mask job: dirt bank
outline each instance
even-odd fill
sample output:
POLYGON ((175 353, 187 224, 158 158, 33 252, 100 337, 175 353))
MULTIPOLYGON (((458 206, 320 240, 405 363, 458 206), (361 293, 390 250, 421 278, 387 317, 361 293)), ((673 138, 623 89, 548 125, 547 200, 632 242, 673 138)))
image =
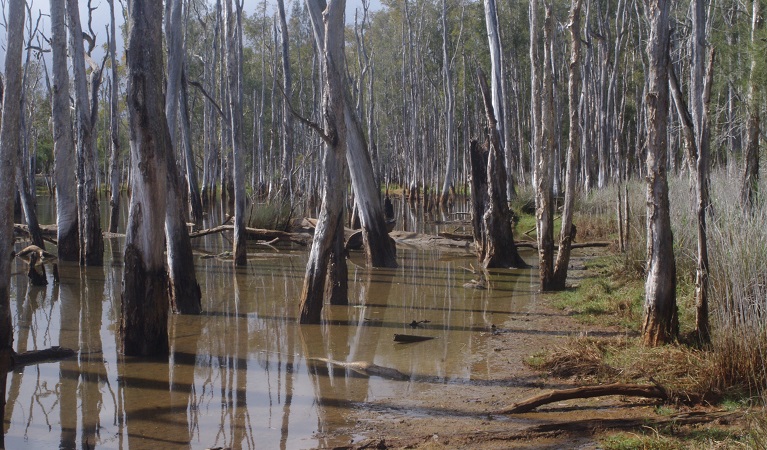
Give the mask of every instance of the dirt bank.
MULTIPOLYGON (((585 335, 594 337, 615 338, 626 334, 622 329, 581 324, 569 313, 552 308, 550 296, 539 296, 525 311, 516 312, 494 330, 483 335, 483 343, 474 354, 472 363, 484 376, 467 380, 441 381, 425 379, 410 382, 427 383, 426 389, 416 389, 407 397, 380 398, 358 405, 360 418, 351 429, 340 430, 337 436, 355 436, 353 442, 335 448, 460 448, 483 449, 518 448, 554 449, 567 448, 598 448, 598 437, 614 430, 636 431, 651 426, 666 426, 705 421, 712 411, 703 408, 662 415, 658 413, 658 400, 637 398, 607 397, 571 400, 540 407, 532 412, 511 416, 497 413, 512 404, 547 391, 584 385, 584 380, 554 378, 531 369, 524 362, 530 356, 545 350, 561 347, 574 337, 585 335)), ((599 251, 578 250, 572 262, 571 280, 577 280, 586 276, 584 263, 599 251)), ((324 442, 339 442, 331 435, 327 435, 324 442)))

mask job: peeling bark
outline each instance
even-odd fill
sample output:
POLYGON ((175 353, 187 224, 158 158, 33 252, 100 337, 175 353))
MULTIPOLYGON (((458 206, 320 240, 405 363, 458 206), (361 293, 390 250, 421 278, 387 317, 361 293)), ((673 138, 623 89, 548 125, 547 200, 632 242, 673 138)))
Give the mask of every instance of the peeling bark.
POLYGON ((565 288, 570 257, 570 252, 575 236, 575 229, 573 223, 573 215, 578 162, 580 158, 580 146, 581 142, 579 105, 581 85, 580 58, 580 29, 581 23, 580 19, 582 0, 573 0, 570 15, 568 27, 570 32, 571 54, 569 69, 570 73, 568 85, 568 102, 570 123, 569 128, 569 145, 567 155, 565 187, 565 198, 563 208, 559 247, 550 286, 551 289, 561 290, 565 288))
MULTIPOLYGON (((0 126, 0 180, 4 180, 0 185, 0 259, 0 418, 5 423, 6 389, 7 373, 12 364, 13 350, 13 327, 11 313, 10 296, 11 259, 7 257, 13 250, 13 221, 14 183, 7 181, 14 180, 17 154, 20 143, 19 125, 21 112, 19 107, 21 99, 22 81, 22 73, 21 64, 23 40, 23 26, 25 14, 25 2, 21 0, 9 0, 8 5, 8 14, 7 37, 4 74, 5 82, 2 109, 2 122, 0 126)), ((0 433, 0 447, 4 447, 4 433, 0 433)))
POLYGON ((169 349, 167 324, 169 305, 167 277, 165 266, 163 229, 165 221, 166 196, 156 194, 166 191, 167 177, 166 153, 172 151, 164 108, 162 52, 156 50, 157 43, 162 41, 162 3, 151 0, 132 0, 130 6, 130 33, 127 56, 128 68, 128 107, 131 135, 132 192, 126 237, 120 330, 120 349, 123 354, 133 356, 167 355, 169 349))
POLYGON ((101 232, 99 202, 96 187, 96 156, 94 128, 97 117, 98 89, 101 79, 100 68, 93 67, 90 76, 91 97, 88 93, 88 82, 85 69, 85 55, 83 47, 83 34, 80 21, 78 0, 67 0, 67 10, 69 29, 69 48, 72 56, 77 137, 76 153, 77 159, 77 196, 80 254, 80 265, 89 266, 99 266, 103 264, 103 237, 101 232))
MULTIPOLYGON (((511 215, 508 205, 506 187, 506 173, 503 152, 497 127, 490 92, 484 72, 478 67, 477 73, 486 112, 487 128, 490 138, 489 147, 486 155, 482 155, 481 162, 476 155, 478 150, 472 150, 472 172, 482 170, 481 164, 485 164, 485 170, 486 194, 477 193, 477 206, 481 201, 484 205, 484 209, 473 209, 473 220, 480 230, 479 234, 481 239, 478 246, 481 250, 479 256, 480 262, 484 268, 515 268, 528 267, 519 255, 514 242, 511 224, 511 215)), ((473 188, 477 182, 472 181, 473 188)), ((477 178, 481 180, 481 176, 477 174, 477 178)), ((480 185, 476 189, 483 189, 480 185)))
POLYGON ((641 327, 644 344, 654 346, 674 341, 678 334, 679 326, 676 299, 676 268, 670 219, 667 177, 667 122, 669 103, 668 75, 667 70, 669 54, 669 0, 652 0, 648 2, 647 12, 650 24, 650 34, 647 47, 649 63, 649 84, 646 98, 648 121, 647 154, 647 277, 645 287, 644 317, 641 327))
POLYGON ((50 0, 52 67, 53 84, 52 89, 52 112, 56 190, 56 204, 58 256, 62 261, 77 261, 79 257, 79 239, 78 228, 74 140, 72 131, 69 98, 69 74, 67 70, 66 27, 65 22, 65 3, 59 0, 50 0))
POLYGON ((345 265, 334 265, 334 271, 329 271, 329 264, 339 236, 343 236, 344 179, 347 138, 345 115, 344 81, 345 73, 343 54, 343 19, 345 7, 345 0, 330 0, 326 7, 324 0, 306 0, 310 10, 322 12, 322 14, 310 14, 317 41, 323 36, 322 46, 318 41, 318 47, 324 49, 321 63, 324 83, 323 104, 325 150, 323 158, 324 177, 321 209, 309 258, 300 299, 300 323, 320 323, 327 279, 332 283, 342 278, 346 278, 345 265), (317 22, 318 17, 322 17, 322 22, 317 22))

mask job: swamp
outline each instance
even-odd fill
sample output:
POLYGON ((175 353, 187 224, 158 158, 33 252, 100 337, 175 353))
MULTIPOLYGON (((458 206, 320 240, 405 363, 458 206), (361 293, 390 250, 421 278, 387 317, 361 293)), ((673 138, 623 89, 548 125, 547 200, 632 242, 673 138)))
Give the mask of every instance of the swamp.
POLYGON ((767 448, 767 200, 763 164, 767 37, 763 0, 176 0, 1 0, 0 229, 0 448, 145 449, 593 448, 630 449, 767 448))

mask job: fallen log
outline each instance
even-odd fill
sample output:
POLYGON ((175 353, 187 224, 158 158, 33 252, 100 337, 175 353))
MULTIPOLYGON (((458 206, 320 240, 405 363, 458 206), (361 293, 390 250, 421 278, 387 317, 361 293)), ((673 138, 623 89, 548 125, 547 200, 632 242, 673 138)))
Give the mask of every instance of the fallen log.
POLYGON ((327 358, 308 358, 306 362, 314 363, 321 362, 330 365, 344 368, 355 372, 365 376, 377 376, 382 378, 402 381, 407 380, 411 377, 393 368, 376 365, 376 364, 363 361, 357 361, 347 362, 334 360, 327 358))
POLYGON ((74 350, 57 346, 55 346, 47 349, 20 353, 13 356, 13 363, 10 369, 13 370, 22 367, 47 362, 56 362, 73 356, 77 353, 74 350))
POLYGON ((472 241, 474 238, 474 236, 470 234, 457 233, 445 232, 440 232, 439 231, 438 236, 449 239, 465 241, 472 241))
POLYGON ((402 343, 410 343, 421 342, 434 339, 434 337, 414 335, 402 334, 394 334, 394 341, 402 343))
MULTIPOLYGON (((274 243, 276 239, 280 241, 293 242, 303 246, 308 246, 311 242, 312 238, 309 234, 303 233, 293 233, 275 230, 270 230, 245 227, 245 233, 248 239, 267 241, 274 243)), ((229 231, 233 231, 234 225, 220 225, 218 226, 189 233, 190 238, 195 238, 207 235, 229 231)))
MULTIPOLYGON (((57 229, 55 224, 51 225, 40 225, 40 229, 42 236, 43 240, 44 240, 58 246, 56 238, 57 234, 57 229)), ((24 235, 31 236, 30 234, 28 225, 24 224, 14 224, 14 233, 24 235)))
MULTIPOLYGON (((609 247, 613 242, 600 241, 595 242, 579 243, 572 244, 571 249, 584 248, 600 248, 609 247)), ((538 249, 537 243, 531 242, 517 242, 516 245, 519 248, 529 248, 534 250, 538 249)), ((556 244, 553 248, 557 249, 560 247, 556 244)))
POLYGON ((644 385, 617 383, 597 386, 587 386, 569 389, 556 390, 534 396, 521 402, 513 404, 510 408, 500 411, 499 414, 516 414, 528 412, 540 406, 556 402, 580 398, 588 398, 618 395, 622 396, 655 398, 669 400, 669 395, 665 390, 656 385, 644 385))

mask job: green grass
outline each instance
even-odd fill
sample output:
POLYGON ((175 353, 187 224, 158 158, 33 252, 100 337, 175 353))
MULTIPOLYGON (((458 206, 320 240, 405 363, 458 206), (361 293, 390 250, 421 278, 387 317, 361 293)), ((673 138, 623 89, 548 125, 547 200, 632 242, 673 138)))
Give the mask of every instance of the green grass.
POLYGON ((610 435, 600 440, 601 449, 610 450, 632 450, 636 449, 663 450, 722 449, 734 449, 753 448, 754 443, 749 433, 737 430, 726 429, 718 427, 685 427, 665 426, 657 428, 647 427, 642 430, 631 433, 619 433, 610 435))
POLYGON ((586 267, 594 276, 584 279, 578 287, 556 295, 553 304, 556 308, 567 311, 576 316, 582 323, 607 326, 620 326, 633 331, 638 331, 641 316, 644 293, 644 286, 642 282, 623 277, 613 277, 609 275, 615 268, 617 263, 614 257, 601 257, 588 262, 586 267))

